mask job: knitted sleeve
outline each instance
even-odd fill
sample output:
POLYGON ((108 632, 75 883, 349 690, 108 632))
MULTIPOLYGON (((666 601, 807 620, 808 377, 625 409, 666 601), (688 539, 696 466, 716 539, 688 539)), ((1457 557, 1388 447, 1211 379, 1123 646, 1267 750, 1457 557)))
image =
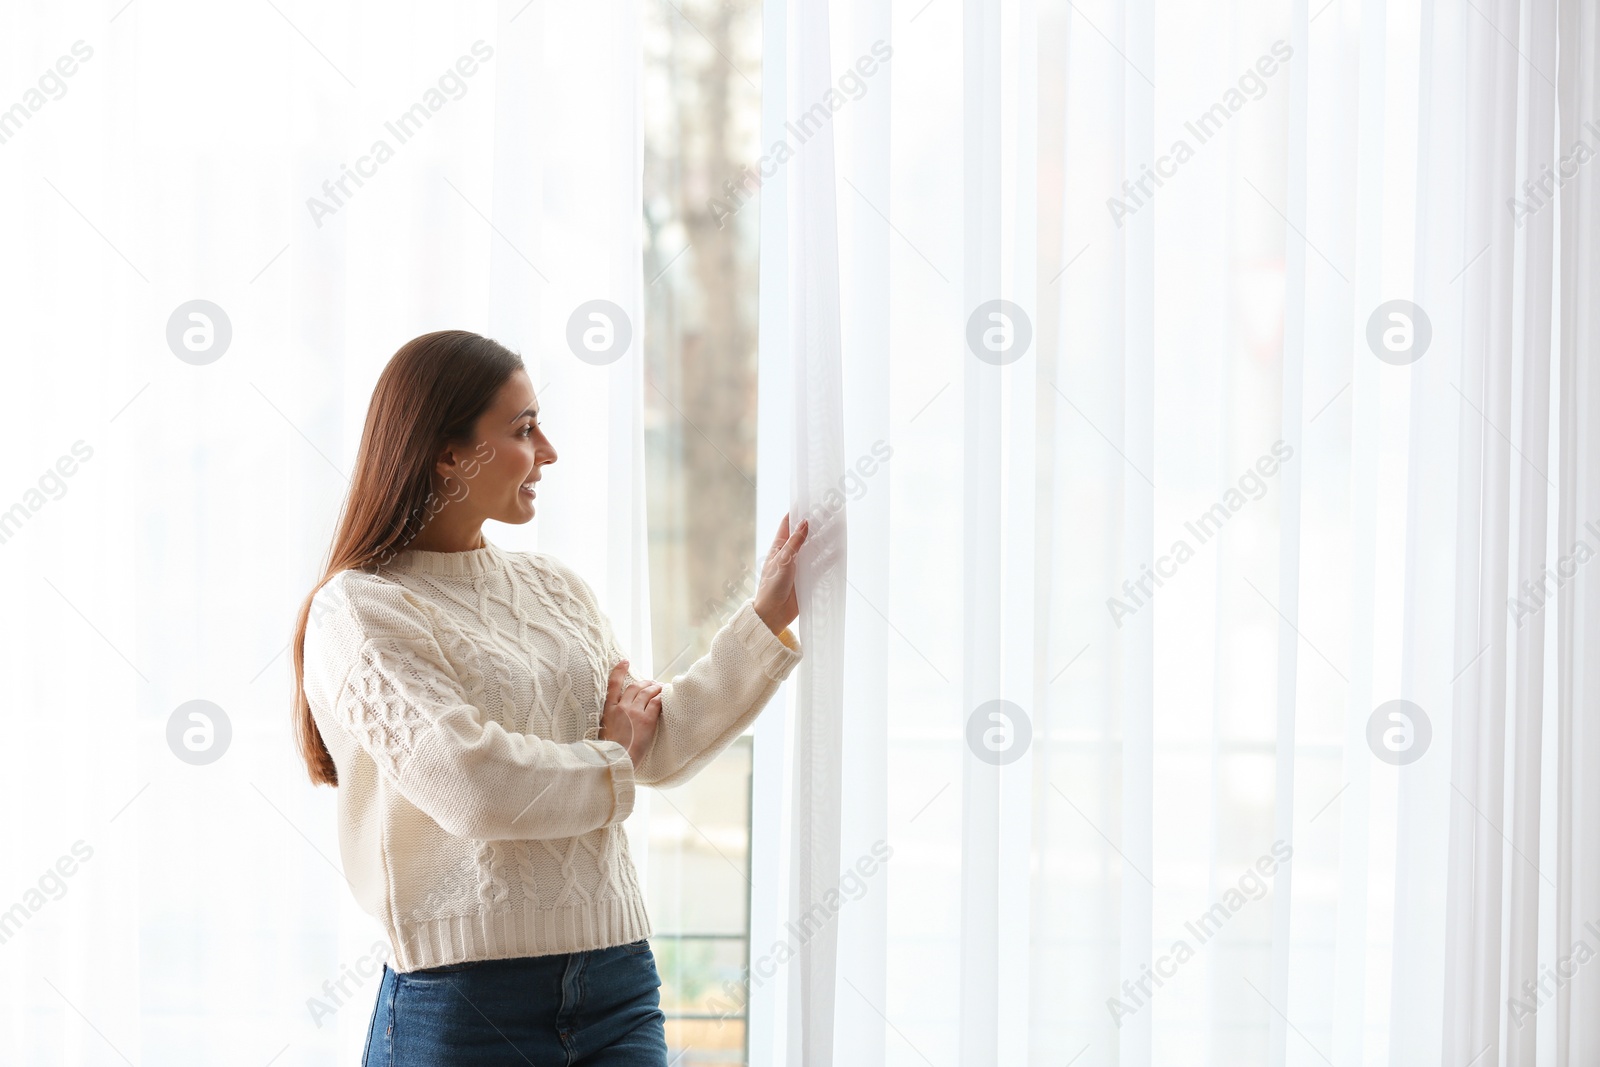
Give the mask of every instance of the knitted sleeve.
POLYGON ((372 760, 400 795, 454 836, 482 840, 567 838, 627 819, 634 805, 634 769, 625 747, 615 742, 587 740, 566 744, 507 730, 470 702, 460 679, 442 650, 439 633, 450 624, 425 599, 395 582, 357 572, 345 572, 326 583, 315 599, 317 622, 307 627, 304 660, 306 694, 321 729, 342 729, 372 760))
MULTIPOLYGON (((753 597, 746 599, 714 636, 708 652, 670 682, 663 682, 660 717, 653 745, 635 770, 636 782, 664 788, 686 782, 731 744, 759 714, 802 657, 799 641, 787 627, 781 636, 773 633, 755 612, 753 597)), ((574 570, 547 556, 560 570, 601 631, 608 658, 603 674, 623 658, 608 616, 600 608, 591 588, 574 570)))

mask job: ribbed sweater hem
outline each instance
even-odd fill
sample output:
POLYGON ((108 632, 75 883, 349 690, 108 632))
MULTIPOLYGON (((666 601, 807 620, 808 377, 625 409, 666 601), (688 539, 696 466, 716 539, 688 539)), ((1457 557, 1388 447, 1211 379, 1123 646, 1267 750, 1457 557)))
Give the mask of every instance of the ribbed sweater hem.
POLYGON ((592 950, 630 943, 651 936, 651 927, 641 898, 631 894, 620 899, 555 908, 525 906, 482 910, 474 915, 449 916, 400 925, 389 932, 393 952, 392 971, 405 972, 475 960, 511 958, 592 950))

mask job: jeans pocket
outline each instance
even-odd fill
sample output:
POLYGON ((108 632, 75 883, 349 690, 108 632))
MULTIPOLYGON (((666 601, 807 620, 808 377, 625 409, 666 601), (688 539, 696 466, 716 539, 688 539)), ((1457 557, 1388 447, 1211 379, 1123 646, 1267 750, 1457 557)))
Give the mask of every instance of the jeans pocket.
POLYGON ((651 949, 647 938, 623 945, 622 948, 630 955, 642 955, 650 953, 651 949))

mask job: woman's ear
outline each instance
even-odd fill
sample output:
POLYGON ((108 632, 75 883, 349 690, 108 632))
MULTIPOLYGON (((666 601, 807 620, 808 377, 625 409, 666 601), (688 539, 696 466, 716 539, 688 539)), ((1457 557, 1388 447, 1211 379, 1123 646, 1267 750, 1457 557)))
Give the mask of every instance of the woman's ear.
POLYGON ((436 456, 435 471, 440 481, 443 495, 453 502, 458 502, 469 493, 468 483, 478 472, 480 464, 478 460, 469 454, 463 458, 455 447, 448 446, 436 456))

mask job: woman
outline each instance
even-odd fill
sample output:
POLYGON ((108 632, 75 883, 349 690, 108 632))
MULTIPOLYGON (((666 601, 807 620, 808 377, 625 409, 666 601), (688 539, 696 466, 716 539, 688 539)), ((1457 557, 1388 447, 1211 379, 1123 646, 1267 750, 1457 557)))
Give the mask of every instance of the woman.
POLYGON ((520 524, 534 517, 535 486, 558 455, 538 425, 538 402, 519 358, 492 340, 465 331, 440 331, 408 341, 390 360, 376 384, 326 573, 300 612, 295 643, 295 727, 312 782, 336 786, 343 871, 361 906, 381 921, 392 945, 362 1056, 366 1067, 465 1064, 667 1064, 649 923, 622 824, 633 809, 636 786, 685 782, 740 735, 799 661, 802 650, 788 626, 798 615, 793 566, 809 531, 805 522, 791 536, 786 515, 764 565, 757 592, 719 629, 706 656, 668 684, 634 677, 588 584, 554 555, 502 550, 482 534, 484 519, 520 524))

